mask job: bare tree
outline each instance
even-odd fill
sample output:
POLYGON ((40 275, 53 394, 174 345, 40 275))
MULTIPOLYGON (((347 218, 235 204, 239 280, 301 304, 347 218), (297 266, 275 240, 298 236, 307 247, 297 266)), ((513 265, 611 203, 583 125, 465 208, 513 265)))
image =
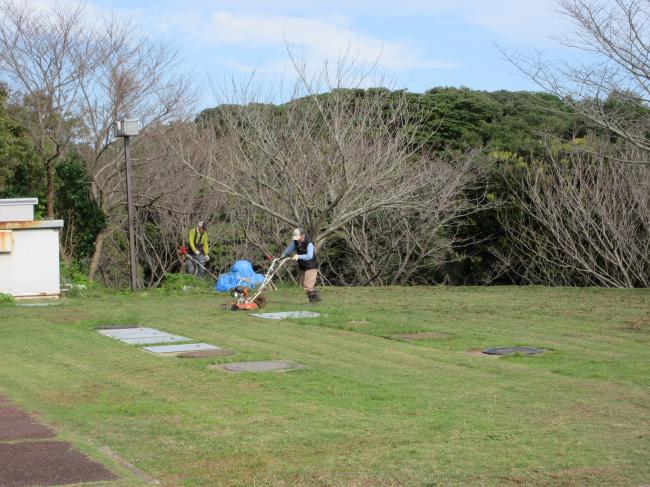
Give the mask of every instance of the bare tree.
MULTIPOLYGON (((558 0, 559 11, 575 25, 575 33, 562 41, 566 45, 595 55, 595 62, 588 64, 549 62, 539 57, 531 57, 515 53, 506 53, 507 57, 524 73, 539 84, 544 89, 555 94, 596 126, 604 128, 629 143, 644 151, 650 150, 650 139, 647 132, 650 127, 650 29, 650 3, 646 0, 615 0, 611 2, 592 0, 558 0)), ((621 162, 645 162, 637 160, 621 162)))
POLYGON ((579 147, 567 147, 563 150, 550 149, 550 162, 538 164, 523 180, 522 187, 513 191, 520 214, 510 212, 510 218, 502 222, 512 243, 512 252, 501 259, 511 270, 515 270, 526 282, 556 285, 594 285, 610 287, 647 287, 650 283, 650 172, 647 166, 640 165, 626 166, 611 161, 639 159, 648 162, 647 153, 637 149, 622 149, 609 143, 597 142, 592 154, 579 147))
MULTIPOLYGON (((87 77, 81 85, 83 96, 80 100, 79 111, 84 127, 84 144, 80 146, 92 184, 92 194, 101 209, 108 217, 110 225, 97 235, 95 249, 89 268, 89 278, 93 278, 99 265, 104 239, 121 226, 121 220, 112 216, 120 212, 125 203, 123 154, 121 144, 112 144, 111 128, 119 118, 130 117, 138 119, 142 126, 142 134, 132 141, 134 154, 137 158, 137 146, 151 134, 156 141, 161 133, 168 133, 168 124, 173 121, 186 120, 193 110, 193 92, 188 78, 172 74, 176 64, 176 52, 166 45, 154 44, 136 33, 131 25, 111 19, 102 26, 101 35, 97 40, 100 59, 92 75, 87 77)), ((166 151, 166 145, 162 143, 158 146, 158 154, 152 153, 150 143, 145 157, 133 161, 138 165, 156 164, 166 151)), ((145 199, 159 198, 159 194, 154 192, 154 186, 140 189, 145 199)))
MULTIPOLYGON (((343 58, 337 67, 325 66, 310 76, 306 65, 292 57, 297 79, 289 102, 279 105, 271 103, 277 93, 266 99, 260 97, 263 90, 251 83, 232 87, 224 103, 192 128, 190 137, 171 138, 168 143, 180 160, 207 180, 214 192, 228 196, 233 204, 248 208, 251 214, 265 216, 265 222, 241 223, 253 245, 270 254, 278 240, 285 241, 287 229, 304 225, 319 249, 325 241, 334 238, 361 218, 383 211, 418 211, 428 204, 436 205, 434 197, 423 200, 422 196, 439 189, 432 181, 451 181, 450 166, 432 161, 423 155, 414 139, 416 120, 407 102, 407 94, 382 88, 360 89, 368 78, 368 72, 357 68, 343 58), (208 170, 200 171, 197 166, 198 161, 208 161, 208 170), (267 234, 254 230, 263 226, 267 234)), ((459 164, 453 168, 460 173, 470 171, 467 165, 459 164)), ((455 173, 453 177, 464 181, 465 177, 455 173)))
MULTIPOLYGON (((99 264, 104 240, 123 225, 120 215, 124 200, 123 154, 119 144, 113 144, 110 131, 116 120, 129 116, 140 120, 145 134, 151 130, 163 129, 166 123, 186 117, 193 109, 189 78, 172 74, 176 64, 176 52, 167 45, 154 43, 136 32, 133 25, 121 19, 90 15, 82 2, 75 7, 57 4, 53 8, 42 9, 29 2, 0 0, 0 68, 14 90, 23 97, 25 123, 47 168, 48 176, 48 217, 54 217, 54 166, 72 147, 81 154, 90 177, 92 197, 108 218, 109 225, 97 235, 94 254, 90 261, 89 277, 93 278, 99 264)), ((157 159, 153 157, 136 163, 144 164, 157 159)))
MULTIPOLYGON (((485 164, 481 159, 479 149, 456 157, 450 157, 446 160, 431 161, 422 177, 427 181, 427 185, 418 196, 416 205, 395 209, 385 209, 360 217, 345 228, 345 239, 351 254, 341 267, 355 272, 352 282, 364 284, 382 284, 430 283, 435 270, 453 255, 453 248, 466 242, 452 231, 452 224, 460 219, 479 210, 479 203, 483 198, 467 198, 468 189, 478 188, 485 164)), ((485 203, 481 209, 487 208, 491 204, 485 203)))
POLYGON ((57 162, 62 159, 78 131, 78 122, 73 115, 79 98, 81 80, 93 69, 94 55, 91 48, 92 44, 82 27, 84 8, 80 6, 68 9, 58 5, 45 12, 31 5, 10 0, 1 0, 0 5, 0 72, 5 77, 11 88, 23 98, 24 110, 20 111, 22 120, 38 154, 46 167, 47 179, 47 207, 48 217, 54 217, 54 169, 57 162))

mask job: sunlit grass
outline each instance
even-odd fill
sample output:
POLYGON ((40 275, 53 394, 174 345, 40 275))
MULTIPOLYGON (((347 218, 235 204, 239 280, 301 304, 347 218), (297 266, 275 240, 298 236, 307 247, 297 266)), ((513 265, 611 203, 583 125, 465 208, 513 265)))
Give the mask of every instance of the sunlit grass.
POLYGON ((221 309, 227 299, 207 292, 122 294, 93 291, 53 308, 23 308, 7 305, 0 308, 0 393, 37 412, 64 437, 123 476, 115 485, 140 485, 140 481, 102 456, 99 449, 105 445, 166 485, 488 485, 519 484, 560 485, 639 485, 650 482, 650 295, 645 291, 495 287, 491 288, 411 288, 323 289, 324 303, 310 307, 301 291, 286 288, 269 295, 268 311, 310 309, 327 315, 313 320, 271 321, 221 309), (109 324, 142 324, 235 350, 237 355, 193 360, 156 356, 95 333, 95 327, 109 324), (290 373, 234 374, 207 369, 210 364, 259 359, 291 359, 308 367, 290 373), (516 356, 495 359, 467 352, 484 347, 530 345, 548 350, 535 357, 516 356), (415 342, 396 339, 395 334, 436 331, 442 337, 415 342))

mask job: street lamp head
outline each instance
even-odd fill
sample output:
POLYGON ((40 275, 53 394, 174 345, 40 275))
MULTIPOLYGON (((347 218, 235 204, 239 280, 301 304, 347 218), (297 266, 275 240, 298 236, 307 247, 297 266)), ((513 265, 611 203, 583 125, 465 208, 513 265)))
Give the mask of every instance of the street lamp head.
POLYGON ((134 136, 139 134, 139 121, 136 119, 128 119, 124 118, 116 122, 113 127, 115 137, 125 137, 134 136))

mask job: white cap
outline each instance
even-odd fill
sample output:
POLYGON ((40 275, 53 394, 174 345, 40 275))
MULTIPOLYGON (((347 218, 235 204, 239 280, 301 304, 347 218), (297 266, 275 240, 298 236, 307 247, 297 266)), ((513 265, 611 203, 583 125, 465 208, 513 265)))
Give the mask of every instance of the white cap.
POLYGON ((293 230, 293 234, 292 239, 295 240, 299 240, 302 234, 301 230, 297 228, 293 230))

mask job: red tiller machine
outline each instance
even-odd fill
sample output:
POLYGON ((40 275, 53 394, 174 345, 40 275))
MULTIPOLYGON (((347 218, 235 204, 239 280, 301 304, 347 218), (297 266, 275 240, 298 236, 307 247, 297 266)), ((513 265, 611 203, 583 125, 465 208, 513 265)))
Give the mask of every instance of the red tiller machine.
POLYGON ((266 287, 272 284, 272 280, 275 275, 285 263, 292 259, 287 257, 285 258, 271 259, 271 264, 265 275, 262 283, 256 291, 252 294, 250 288, 243 286, 237 286, 230 293, 236 301, 230 304, 231 310, 253 310, 263 308, 266 303, 266 299, 262 294, 266 287))

